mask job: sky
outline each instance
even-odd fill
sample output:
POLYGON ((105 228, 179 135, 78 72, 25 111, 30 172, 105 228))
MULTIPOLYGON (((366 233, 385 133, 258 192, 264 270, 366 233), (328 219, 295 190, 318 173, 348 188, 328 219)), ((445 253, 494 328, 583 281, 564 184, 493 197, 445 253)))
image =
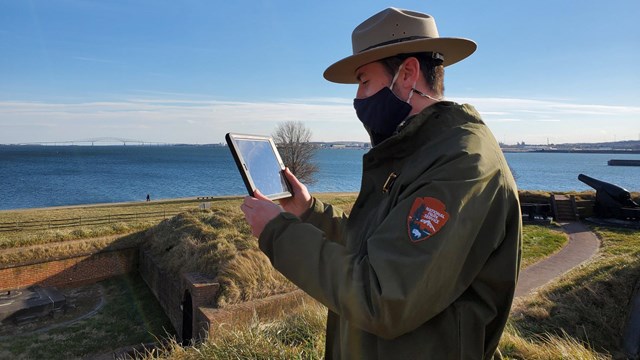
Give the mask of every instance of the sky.
POLYGON ((392 3, 374 0, 324 1, 282 0, 237 1, 91 0, 0 0, 0 144, 76 141, 106 138, 127 139, 146 142, 208 144, 223 143, 226 132, 269 134, 283 121, 301 121, 312 131, 312 141, 368 141, 368 135, 357 118, 352 105, 357 86, 329 83, 321 75, 329 65, 351 54, 351 32, 361 21, 390 6, 428 13, 434 17, 441 37, 464 37, 477 42, 478 50, 470 57, 445 69, 445 99, 475 106, 499 142, 535 144, 640 140, 640 28, 637 24, 640 0, 593 1, 546 0, 530 1, 420 1, 398 0, 392 3))

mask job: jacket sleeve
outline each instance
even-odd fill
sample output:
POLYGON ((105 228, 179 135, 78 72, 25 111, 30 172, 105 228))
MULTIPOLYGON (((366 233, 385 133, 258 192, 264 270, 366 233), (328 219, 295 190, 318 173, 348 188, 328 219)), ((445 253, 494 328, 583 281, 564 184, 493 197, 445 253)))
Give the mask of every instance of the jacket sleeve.
POLYGON ((450 178, 451 166, 442 173, 426 173, 414 180, 366 242, 366 251, 359 253, 347 252, 345 246, 329 241, 323 231, 289 214, 282 214, 267 225, 259 240, 260 247, 279 271, 302 289, 355 326, 381 337, 390 339, 411 331, 441 312, 456 300, 470 285, 494 250, 498 247, 504 237, 507 214, 511 207, 506 200, 503 177, 499 168, 484 174, 472 172, 450 178), (417 242, 411 240, 407 220, 416 199, 435 198, 442 202, 448 215, 446 223, 432 236, 417 242))
POLYGON ((314 197, 311 208, 301 216, 301 221, 311 224, 322 231, 323 231, 328 240, 342 244, 344 244, 346 239, 346 229, 348 217, 342 210, 329 204, 325 204, 318 199, 314 197))

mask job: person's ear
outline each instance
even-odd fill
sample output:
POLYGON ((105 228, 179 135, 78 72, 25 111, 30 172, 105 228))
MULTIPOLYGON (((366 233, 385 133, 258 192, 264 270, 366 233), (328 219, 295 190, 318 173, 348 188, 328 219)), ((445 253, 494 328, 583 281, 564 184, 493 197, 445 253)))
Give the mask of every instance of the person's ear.
POLYGON ((418 80, 420 75, 420 65, 418 60, 414 57, 410 57, 404 60, 403 67, 403 74, 401 74, 401 78, 403 87, 409 88, 413 87, 418 80))

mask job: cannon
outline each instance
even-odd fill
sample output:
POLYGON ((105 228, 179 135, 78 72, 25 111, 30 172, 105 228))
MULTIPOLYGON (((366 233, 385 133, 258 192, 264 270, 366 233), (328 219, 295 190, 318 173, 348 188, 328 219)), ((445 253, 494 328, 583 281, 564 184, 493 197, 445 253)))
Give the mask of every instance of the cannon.
POLYGON ((594 212, 598 217, 605 218, 612 218, 624 220, 640 220, 640 206, 632 200, 630 192, 619 186, 596 179, 580 173, 577 179, 596 190, 596 196, 594 208, 594 212))

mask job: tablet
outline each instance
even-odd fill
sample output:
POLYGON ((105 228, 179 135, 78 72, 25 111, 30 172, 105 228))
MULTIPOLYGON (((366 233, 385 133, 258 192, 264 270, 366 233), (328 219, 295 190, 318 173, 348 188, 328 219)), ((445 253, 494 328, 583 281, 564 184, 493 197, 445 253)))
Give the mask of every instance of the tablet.
POLYGON ((260 190, 261 193, 272 200, 289 197, 292 196, 291 190, 283 172, 285 168, 274 142, 271 137, 267 136, 227 133, 225 138, 248 191, 249 195, 253 196, 256 189, 260 190))

